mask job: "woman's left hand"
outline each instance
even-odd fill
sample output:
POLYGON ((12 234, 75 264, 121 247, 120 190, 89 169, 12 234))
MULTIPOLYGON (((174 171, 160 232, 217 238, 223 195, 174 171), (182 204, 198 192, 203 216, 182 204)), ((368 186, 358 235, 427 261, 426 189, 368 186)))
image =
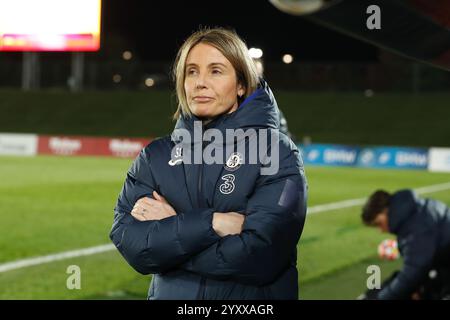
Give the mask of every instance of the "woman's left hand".
POLYGON ((214 212, 213 216, 212 225, 214 230, 220 237, 224 237, 230 235, 234 235, 242 233, 243 224, 245 220, 245 215, 241 214, 237 212, 230 212, 224 213, 218 212, 214 212))
POLYGON ((158 220, 164 219, 176 215, 176 213, 172 206, 167 202, 165 198, 160 195, 155 191, 153 191, 153 195, 154 199, 147 197, 142 198, 138 200, 135 204, 130 214, 139 221, 158 220))

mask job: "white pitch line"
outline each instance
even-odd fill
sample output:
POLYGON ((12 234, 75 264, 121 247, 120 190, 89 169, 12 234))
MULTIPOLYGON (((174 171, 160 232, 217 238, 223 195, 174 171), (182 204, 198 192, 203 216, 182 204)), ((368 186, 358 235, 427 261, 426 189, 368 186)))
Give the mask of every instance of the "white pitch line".
MULTIPOLYGON (((74 250, 48 255, 37 257, 18 260, 2 264, 0 264, 0 273, 27 267, 73 258, 83 256, 87 256, 110 251, 114 250, 115 246, 112 244, 106 244, 97 246, 74 250)), ((365 202, 367 198, 359 198, 357 199, 353 199, 315 206, 308 208, 308 214, 329 211, 361 205, 365 202)), ((414 189, 417 193, 422 194, 431 193, 450 189, 450 182, 446 183, 428 186, 414 189)))
POLYGON ((307 214, 310 214, 322 212, 335 210, 345 208, 361 205, 366 201, 366 198, 357 198, 359 199, 354 199, 342 201, 331 203, 319 205, 314 206, 307 209, 307 214))
MULTIPOLYGON (((311 214, 316 213, 341 209, 361 205, 363 205, 367 199, 367 198, 361 198, 353 199, 342 201, 326 204, 318 205, 308 208, 307 214, 311 214)), ((450 189, 450 182, 445 183, 417 188, 413 190, 418 194, 424 194, 437 192, 446 190, 450 189)))
POLYGON ((11 262, 0 264, 0 273, 17 269, 32 266, 48 263, 55 261, 63 260, 83 256, 87 256, 99 253, 110 251, 116 248, 113 244, 107 244, 98 246, 62 252, 60 253, 43 256, 32 258, 28 258, 11 262))
POLYGON ((432 193, 446 190, 450 189, 450 182, 446 183, 440 184, 424 187, 414 189, 415 191, 416 192, 420 194, 432 193))

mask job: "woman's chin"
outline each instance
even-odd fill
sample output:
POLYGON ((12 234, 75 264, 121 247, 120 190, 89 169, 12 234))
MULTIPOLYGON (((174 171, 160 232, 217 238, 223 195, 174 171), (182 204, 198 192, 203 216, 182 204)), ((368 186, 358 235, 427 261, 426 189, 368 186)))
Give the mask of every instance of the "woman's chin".
POLYGON ((214 114, 209 110, 205 108, 197 108, 191 112, 196 116, 200 118, 209 118, 214 116, 214 114))

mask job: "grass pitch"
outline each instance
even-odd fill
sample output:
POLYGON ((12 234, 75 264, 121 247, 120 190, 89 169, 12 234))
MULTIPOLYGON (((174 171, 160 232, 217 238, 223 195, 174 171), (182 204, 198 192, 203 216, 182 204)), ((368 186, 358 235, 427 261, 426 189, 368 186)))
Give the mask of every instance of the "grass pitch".
MULTIPOLYGON (((16 260, 109 243, 108 237, 113 217, 113 208, 131 160, 94 157, 64 157, 41 156, 32 158, 20 157, 0 157, 0 264, 16 260)), ((367 265, 378 264, 381 268, 383 277, 387 277, 392 271, 400 266, 400 261, 382 262, 376 258, 376 248, 379 242, 389 236, 363 226, 360 221, 360 206, 317 213, 308 216, 303 234, 298 246, 298 264, 301 299, 353 299, 365 290, 367 265)), ((0 273, 0 299, 145 299, 151 276, 142 276, 131 269, 116 250, 105 253, 53 262, 0 273), (67 267, 74 264, 81 267, 81 290, 70 290, 66 289, 67 267)), ((378 187, 392 191, 402 188, 416 188, 450 181, 450 174, 432 173, 426 171, 307 167, 306 171, 309 184, 309 206, 365 197, 378 187)), ((450 190, 425 195, 450 203, 450 190)))

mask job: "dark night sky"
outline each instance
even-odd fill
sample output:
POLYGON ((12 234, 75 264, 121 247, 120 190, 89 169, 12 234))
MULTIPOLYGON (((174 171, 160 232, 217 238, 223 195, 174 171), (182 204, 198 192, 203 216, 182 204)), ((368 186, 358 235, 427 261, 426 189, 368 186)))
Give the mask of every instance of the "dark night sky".
POLYGON ((264 50, 264 60, 269 61, 279 60, 284 53, 292 53, 296 60, 321 60, 372 61, 377 59, 378 48, 309 22, 303 18, 286 14, 278 10, 267 0, 248 0, 206 1, 202 0, 184 1, 149 1, 127 0, 108 0, 103 2, 103 27, 104 45, 113 36, 119 36, 125 39, 138 57, 144 60, 172 60, 183 40, 200 26, 221 26, 234 28, 245 41, 249 47, 258 47, 264 50))

